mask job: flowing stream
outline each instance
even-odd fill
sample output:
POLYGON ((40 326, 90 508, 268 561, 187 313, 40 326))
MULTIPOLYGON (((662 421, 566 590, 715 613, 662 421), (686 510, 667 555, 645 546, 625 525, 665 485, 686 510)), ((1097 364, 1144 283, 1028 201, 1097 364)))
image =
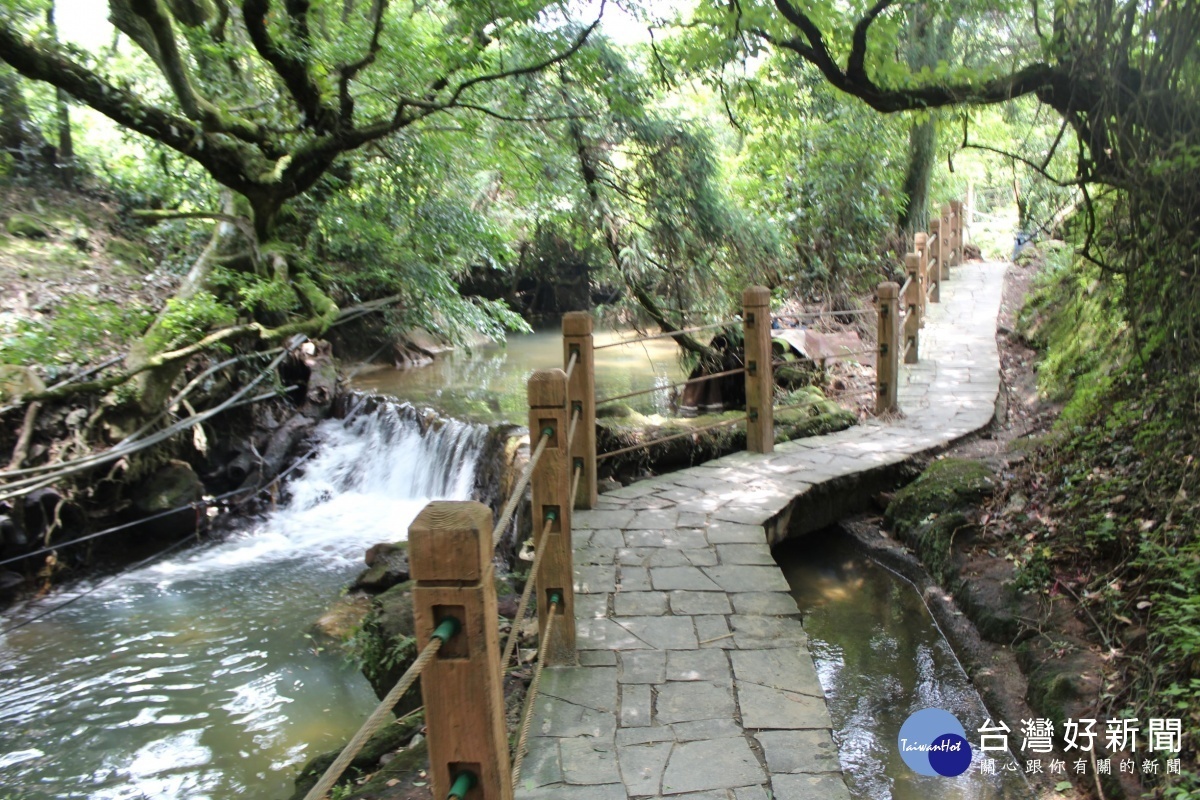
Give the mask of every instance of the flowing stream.
MULTIPOLYGON (((157 798, 279 800, 291 794, 294 775, 310 756, 343 745, 377 702, 366 681, 342 654, 322 650, 305 632, 360 569, 365 548, 376 542, 405 539, 408 524, 429 498, 470 499, 486 428, 452 421, 424 428, 411 407, 386 402, 319 426, 319 451, 290 486, 285 507, 229 536, 124 575, 44 617, 0 636, 0 798, 157 798)), ((8 629, 63 601, 52 597, 7 615, 0 627, 8 629)))
MULTIPOLYGON (((373 390, 434 408, 451 417, 478 422, 506 422, 525 426, 528 416, 525 384, 532 371, 563 366, 563 345, 560 331, 542 331, 530 334, 509 336, 507 344, 488 343, 474 348, 451 351, 437 357, 432 364, 414 369, 378 369, 361 373, 354 381, 355 388, 373 390)), ((621 401, 642 414, 670 414, 670 385, 686 378, 678 360, 679 348, 668 338, 626 345, 605 347, 595 353, 596 394, 601 398, 657 387, 659 391, 621 401)), ((631 331, 598 331, 593 339, 599 348, 636 335, 631 331)))
MULTIPOLYGON (((420 370, 369 372, 356 385, 419 401, 472 423, 449 420, 427 426, 409 405, 359 399, 357 413, 319 425, 317 454, 288 485, 288 500, 280 510, 225 537, 120 576, 94 589, 86 585, 9 612, 0 622, 0 646, 0 800, 56 798, 133 798, 281 800, 291 794, 295 773, 312 755, 342 746, 376 703, 369 685, 343 655, 324 650, 305 633, 359 570, 365 547, 405 538, 408 524, 429 498, 466 499, 479 491, 474 474, 488 431, 474 422, 525 421, 524 381, 532 369, 561 364, 561 342, 555 332, 513 338, 507 348, 488 347, 452 355, 420 370)), ((898 729, 911 710, 935 705, 955 713, 969 731, 976 730, 987 712, 913 586, 833 537, 811 538, 778 548, 776 554, 802 610, 853 797, 874 800, 993 800, 1030 796, 1023 781, 1012 775, 984 779, 975 772, 953 780, 922 778, 904 767, 895 748, 898 729)), ((665 386, 681 376, 672 343, 661 341, 598 352, 597 391, 600 396, 657 386, 663 390, 630 403, 642 413, 666 413, 670 399, 665 386)))
POLYGON ((783 544, 774 551, 801 611, 818 674, 828 703, 841 763, 853 797, 865 800, 1015 800, 1034 796, 1020 773, 999 768, 997 775, 981 775, 977 763, 957 778, 929 777, 916 774, 903 763, 897 745, 898 732, 910 713, 924 708, 937 707, 953 713, 965 727, 970 741, 989 713, 913 584, 868 558, 843 535, 828 531, 783 544))

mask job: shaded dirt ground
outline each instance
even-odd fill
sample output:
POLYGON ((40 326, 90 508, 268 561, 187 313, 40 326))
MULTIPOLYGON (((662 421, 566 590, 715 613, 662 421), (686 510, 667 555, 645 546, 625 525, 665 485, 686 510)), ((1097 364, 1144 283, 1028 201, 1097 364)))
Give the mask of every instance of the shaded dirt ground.
POLYGON ((0 225, 0 313, 35 319, 51 314, 66 298, 77 297, 90 302, 109 300, 124 307, 138 306, 158 310, 173 291, 179 277, 159 267, 159 257, 145 243, 145 230, 122 218, 117 204, 101 196, 50 188, 33 189, 10 187, 0 188, 0 224, 17 215, 30 219, 42 235, 15 235, 0 225))

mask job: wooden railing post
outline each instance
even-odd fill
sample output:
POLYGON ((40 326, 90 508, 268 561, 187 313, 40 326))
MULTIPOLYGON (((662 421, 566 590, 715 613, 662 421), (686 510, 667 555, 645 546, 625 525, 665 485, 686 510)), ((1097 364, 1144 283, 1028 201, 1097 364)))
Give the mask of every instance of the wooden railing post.
POLYGON ((766 287, 752 286, 745 290, 743 296, 743 310, 747 425, 746 446, 748 451, 759 453, 772 453, 774 441, 773 416, 773 379, 771 333, 770 292, 766 287))
POLYGON ((897 410, 898 406, 899 307, 898 299, 899 285, 893 282, 880 283, 877 289, 878 301, 878 325, 877 334, 879 350, 877 360, 877 390, 876 413, 881 414, 897 410))
POLYGON ((914 246, 915 252, 918 257, 918 274, 920 278, 920 304, 921 310, 920 321, 921 327, 924 327, 927 310, 927 299, 931 279, 928 270, 928 259, 927 234, 923 232, 917 232, 914 236, 914 246))
POLYGON ((536 592, 540 636, 544 638, 551 596, 559 596, 558 612, 561 619, 555 623, 546 652, 546 664, 551 665, 575 664, 576 635, 573 590, 573 560, 571 534, 572 508, 569 499, 572 468, 566 444, 569 428, 569 412, 566 405, 567 379, 563 369, 536 370, 528 380, 529 424, 531 446, 546 431, 550 431, 550 438, 531 475, 532 517, 535 549, 541 549, 543 535, 549 537, 536 578, 536 592), (545 533, 547 520, 551 521, 549 532, 545 533))
POLYGON ((564 370, 570 364, 573 354, 576 361, 567 383, 568 425, 571 416, 578 412, 580 416, 570 448, 571 472, 579 465, 582 469, 579 490, 573 501, 575 509, 593 509, 598 499, 596 464, 595 386, 595 369, 592 315, 588 312, 568 312, 563 317, 564 370))
POLYGON ((902 300, 905 307, 904 338, 901 346, 905 353, 904 361, 908 364, 918 363, 919 333, 921 325, 921 295, 923 291, 920 280, 919 271, 919 257, 914 253, 908 253, 905 258, 906 272, 908 276, 906 296, 902 300))
POLYGON ((961 266, 965 260, 963 253, 964 241, 964 222, 963 215, 964 207, 962 201, 953 199, 950 203, 955 230, 954 235, 954 242, 955 246, 954 261, 954 266, 961 266))
POLYGON ((950 256, 950 232, 945 217, 938 219, 939 241, 938 251, 939 269, 939 280, 948 280, 950 277, 950 266, 949 262, 950 256))
POLYGON ((408 552, 414 585, 413 606, 418 648, 426 647, 436 626, 450 616, 460 623, 460 631, 443 645, 420 677, 425 712, 433 796, 446 798, 456 777, 465 771, 474 774, 476 788, 470 796, 473 800, 512 800, 513 794, 502 688, 496 599, 492 562, 492 513, 485 505, 475 502, 434 501, 426 505, 409 528, 408 552))
POLYGON ((940 228, 945 240, 945 246, 942 253, 944 257, 941 275, 944 280, 950 279, 950 268, 954 263, 954 238, 953 217, 950 203, 942 205, 940 228))
POLYGON ((934 284, 929 296, 929 302, 940 303, 940 296, 942 265, 942 250, 943 238, 941 234, 941 219, 934 218, 930 220, 930 233, 927 239, 927 269, 934 284), (932 245, 928 244, 932 239, 932 245))

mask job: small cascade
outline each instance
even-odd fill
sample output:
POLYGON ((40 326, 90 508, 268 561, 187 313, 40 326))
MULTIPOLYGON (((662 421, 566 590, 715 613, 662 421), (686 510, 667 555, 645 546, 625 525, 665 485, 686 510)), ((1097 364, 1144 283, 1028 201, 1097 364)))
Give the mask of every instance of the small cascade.
MULTIPOLYGON (((324 652, 305 633, 362 566, 364 549, 377 542, 403 540, 411 521, 429 499, 470 499, 478 493, 477 465, 488 458, 488 428, 436 417, 406 404, 358 394, 348 398, 343 416, 318 425, 315 454, 287 485, 280 509, 219 540, 126 574, 49 615, 0 638, 0 785, 23 798, 276 798, 288 796, 295 770, 315 753, 342 745, 375 703, 370 687, 340 652, 324 652)), ((57 601, 52 597, 20 613, 34 615, 57 601)), ((3 628, 22 617, 0 621, 3 628)))
POLYGON ((361 496, 381 495, 400 499, 435 498, 465 498, 470 496, 477 464, 487 436, 487 427, 438 417, 407 404, 376 397, 356 394, 349 398, 344 419, 326 421, 319 429, 320 441, 317 455, 304 470, 304 475, 288 487, 292 497, 291 508, 300 513, 328 500, 331 495, 351 493, 361 496))

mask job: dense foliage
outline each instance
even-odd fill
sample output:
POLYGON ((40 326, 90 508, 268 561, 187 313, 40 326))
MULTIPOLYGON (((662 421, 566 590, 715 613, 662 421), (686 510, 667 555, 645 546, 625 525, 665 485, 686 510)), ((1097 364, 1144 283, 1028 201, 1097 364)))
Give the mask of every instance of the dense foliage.
MULTIPOLYGON (((1059 445, 1039 462, 1064 513, 1061 546, 1025 565, 1025 587, 1042 590, 1065 565, 1088 569, 1086 597, 1105 639, 1118 640, 1125 618, 1146 626, 1145 647, 1129 658, 1127 689, 1111 696, 1111 712, 1196 715, 1197 611, 1193 449, 1198 406, 1196 373, 1200 186, 1200 3, 977 0, 952 4, 816 0, 621 4, 625 29, 651 27, 654 35, 621 36, 595 15, 617 13, 601 3, 310 0, 109 0, 114 41, 87 47, 59 39, 52 0, 0 0, 0 179, 29 187, 70 184, 112 201, 123 227, 104 248, 115 259, 121 245, 168 291, 126 306, 77 298, 0 321, 4 363, 36 362, 44 375, 128 349, 127 369, 100 388, 152 374, 135 397, 144 416, 159 413, 189 358, 220 348, 272 347, 294 332, 318 335, 359 314, 383 313, 381 347, 418 326, 455 341, 522 328, 540 314, 598 305, 613 321, 678 329, 731 314, 745 285, 764 282, 780 300, 843 307, 889 276, 924 208, 971 192, 1001 234, 975 236, 989 254, 1008 253, 1012 229, 1066 237, 1032 306, 1029 336, 1045 348, 1042 391, 1067 403, 1059 445)), ((88 266, 65 223, 39 244, 62 267, 88 266)), ((29 253, 36 236, 4 235, 0 260, 29 253)), ((1197 779, 1186 775, 1163 790, 1185 798, 1197 779)), ((682 347, 705 356, 705 343, 679 336, 682 347)))

